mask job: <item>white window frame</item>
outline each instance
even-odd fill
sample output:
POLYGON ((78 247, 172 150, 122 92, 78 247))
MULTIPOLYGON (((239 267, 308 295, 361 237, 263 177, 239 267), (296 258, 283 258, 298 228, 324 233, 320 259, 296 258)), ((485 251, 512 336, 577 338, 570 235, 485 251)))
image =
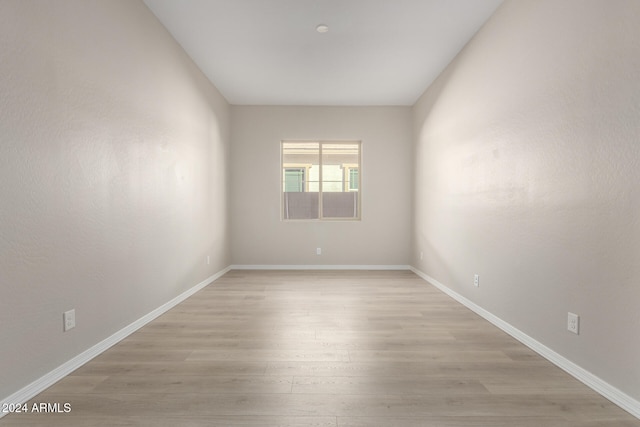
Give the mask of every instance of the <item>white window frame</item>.
MULTIPOLYGON (((281 221, 288 222, 313 222, 326 221, 330 222, 341 221, 361 221, 362 215, 362 140, 282 140, 279 145, 281 159, 279 177, 281 221), (349 190, 348 188, 343 192, 357 193, 356 208, 357 206, 357 215, 353 217, 323 217, 322 195, 323 175, 322 166, 323 144, 358 144, 358 164, 348 163, 341 165, 350 168, 358 168, 358 190, 349 190), (285 168, 300 168, 305 167, 305 177, 306 175, 305 189, 308 193, 309 183, 309 171, 313 164, 289 163, 284 163, 283 148, 285 143, 318 143, 319 168, 318 175, 318 218, 308 219, 295 219, 285 218, 284 205, 284 197, 283 176, 285 168)), ((348 176, 345 178, 343 171, 343 188, 348 185, 348 176)))

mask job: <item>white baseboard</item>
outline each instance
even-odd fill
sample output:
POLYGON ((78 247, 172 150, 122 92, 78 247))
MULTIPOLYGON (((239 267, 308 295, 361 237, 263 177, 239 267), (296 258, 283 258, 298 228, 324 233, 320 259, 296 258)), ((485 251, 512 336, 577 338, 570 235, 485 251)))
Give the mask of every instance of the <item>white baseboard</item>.
MULTIPOLYGON (((7 404, 18 404, 24 403, 86 363, 169 310, 208 285, 229 271, 231 267, 226 268, 211 276, 139 319, 85 351, 18 391, 0 401, 0 408, 7 404)), ((0 411, 0 419, 7 413, 0 411)))
POLYGON ((231 265, 231 270, 409 270, 412 268, 408 265, 250 265, 240 264, 238 265, 231 265))
POLYGON ((409 267, 413 272, 460 303, 468 308, 542 356, 609 400, 636 417, 640 419, 640 402, 556 352, 524 333, 510 324, 501 319, 424 273, 413 267, 409 267))

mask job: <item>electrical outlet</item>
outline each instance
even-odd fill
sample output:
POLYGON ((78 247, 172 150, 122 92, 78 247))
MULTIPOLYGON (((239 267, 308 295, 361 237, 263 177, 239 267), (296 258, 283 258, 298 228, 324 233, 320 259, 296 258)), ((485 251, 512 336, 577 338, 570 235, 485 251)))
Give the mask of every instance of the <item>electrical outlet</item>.
POLYGON ((573 332, 571 333, 579 334, 579 315, 569 312, 568 315, 568 320, 567 327, 568 331, 573 332))
POLYGON ((211 256, 207 255, 206 260, 207 265, 210 265, 210 257, 211 256))
POLYGON ((321 255, 322 253, 322 249, 318 247, 317 249, 316 247, 316 253, 317 255, 321 255))
POLYGON ((68 331, 73 328, 74 328, 76 324, 75 317, 75 309, 73 309, 63 313, 64 332, 68 331))
POLYGON ((475 287, 479 287, 479 276, 480 275, 476 274, 474 276, 474 285, 475 287))
POLYGON ((423 251, 420 251, 419 256, 421 261, 422 259, 423 261, 423 251))

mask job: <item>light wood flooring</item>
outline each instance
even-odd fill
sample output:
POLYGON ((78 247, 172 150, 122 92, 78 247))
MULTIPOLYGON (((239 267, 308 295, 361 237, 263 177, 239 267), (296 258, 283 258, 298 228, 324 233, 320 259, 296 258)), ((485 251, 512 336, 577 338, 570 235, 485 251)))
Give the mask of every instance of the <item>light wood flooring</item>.
POLYGON ((232 271, 82 367, 30 401, 71 404, 70 414, 11 414, 0 420, 0 426, 233 426, 430 427, 553 427, 640 426, 639 421, 413 274, 406 271, 232 271))

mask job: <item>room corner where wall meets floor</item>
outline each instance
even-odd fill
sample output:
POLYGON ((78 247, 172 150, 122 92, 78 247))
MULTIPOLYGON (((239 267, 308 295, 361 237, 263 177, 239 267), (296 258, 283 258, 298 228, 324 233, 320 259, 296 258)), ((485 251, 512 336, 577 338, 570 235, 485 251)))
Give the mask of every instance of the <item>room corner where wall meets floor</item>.
POLYGON ((0 183, 0 326, 0 400, 46 378, 54 378, 63 366, 113 336, 230 264, 228 209, 229 105, 141 1, 92 1, 68 0, 57 2, 0 1, 0 183), (75 327, 64 332, 63 313, 75 312, 75 327))
POLYGON ((410 267, 411 271, 458 302, 531 349, 546 359, 586 385, 604 397, 608 399, 634 416, 640 419, 640 402, 612 385, 541 343, 507 322, 484 309, 440 282, 414 267, 410 267))
POLYGON ((485 312, 511 326, 550 351, 549 358, 571 363, 603 382, 610 397, 640 416, 640 341, 633 338, 640 335, 640 262, 638 246, 640 239, 640 202, 636 182, 640 182, 638 133, 640 88, 636 81, 640 70, 640 2, 623 1, 607 2, 506 1, 414 105, 415 160, 414 167, 412 266, 485 312), (580 314, 579 335, 567 330, 568 313, 580 314), (479 275, 479 286, 474 285, 474 275, 479 275))

